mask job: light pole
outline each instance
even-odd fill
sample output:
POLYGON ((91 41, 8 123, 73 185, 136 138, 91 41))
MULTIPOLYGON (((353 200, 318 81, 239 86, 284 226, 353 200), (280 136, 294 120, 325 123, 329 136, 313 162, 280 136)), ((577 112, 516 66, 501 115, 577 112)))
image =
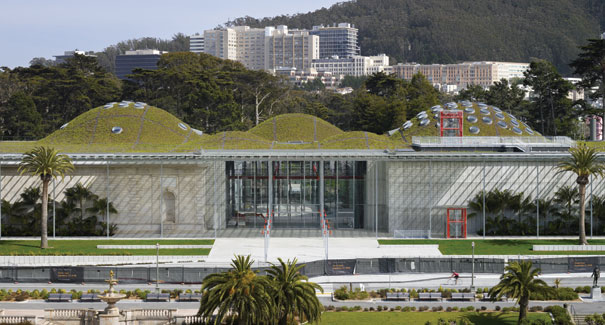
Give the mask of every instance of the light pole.
POLYGON ((158 243, 156 243, 156 293, 160 294, 159 283, 159 254, 160 244, 158 243))
POLYGON ((474 277, 475 263, 474 265, 475 259, 474 257, 475 253, 475 243, 473 240, 472 245, 472 269, 471 286, 471 291, 474 290, 474 277))

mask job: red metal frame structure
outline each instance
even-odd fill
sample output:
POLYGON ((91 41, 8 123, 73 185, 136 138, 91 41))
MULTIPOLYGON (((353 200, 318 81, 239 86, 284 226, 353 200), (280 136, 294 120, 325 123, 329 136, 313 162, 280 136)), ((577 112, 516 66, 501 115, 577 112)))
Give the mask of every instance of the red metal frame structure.
POLYGON ((440 112, 440 136, 443 137, 463 137, 463 112, 459 110, 445 110, 440 112))
POLYGON ((447 238, 467 238, 467 208, 447 208, 447 238), (460 224, 460 234, 452 234, 451 231, 452 225, 457 225, 460 224), (459 211, 459 213, 455 212, 459 211))

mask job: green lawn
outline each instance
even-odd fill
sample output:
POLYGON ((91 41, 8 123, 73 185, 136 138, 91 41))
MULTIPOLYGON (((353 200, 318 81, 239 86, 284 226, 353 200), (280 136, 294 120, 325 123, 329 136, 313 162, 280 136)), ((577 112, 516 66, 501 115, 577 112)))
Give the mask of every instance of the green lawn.
MULTIPOLYGON (((158 242, 162 245, 213 245, 214 240, 49 240, 49 245, 51 248, 43 250, 39 248, 40 240, 0 240, 0 255, 101 255, 156 255, 156 249, 97 249, 96 245, 154 245, 158 242)), ((208 255, 211 249, 160 249, 160 255, 208 255)))
MULTIPOLYGON (((479 313, 473 312, 325 312, 322 316, 322 320, 320 324, 345 324, 349 325, 376 324, 419 324, 423 325, 428 321, 435 325, 440 318, 446 320, 453 319, 466 318, 476 325, 501 325, 508 324, 512 325, 517 323, 518 313, 509 313, 483 312, 479 313)), ((540 319, 546 321, 546 324, 551 324, 550 317, 545 313, 529 313, 529 317, 530 321, 540 319)))
MULTIPOLYGON (((401 245, 424 244, 438 244, 442 254, 447 255, 472 255, 472 249, 471 242, 475 241, 475 254, 478 255, 605 255, 605 251, 577 252, 558 251, 552 252, 535 252, 531 249, 534 244, 547 245, 572 245, 577 244, 578 240, 539 240, 535 239, 519 240, 484 240, 480 239, 470 240, 430 240, 416 239, 412 240, 402 239, 384 239, 379 241, 380 245, 401 245)), ((589 240, 589 244, 596 244, 605 245, 605 240, 589 240)))

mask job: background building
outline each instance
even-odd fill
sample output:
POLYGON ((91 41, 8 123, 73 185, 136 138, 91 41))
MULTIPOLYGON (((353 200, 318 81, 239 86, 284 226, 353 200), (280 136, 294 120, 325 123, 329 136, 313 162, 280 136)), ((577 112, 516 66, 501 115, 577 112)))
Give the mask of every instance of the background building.
POLYGON ((230 28, 223 29, 209 30, 204 31, 204 52, 219 58, 224 59, 237 60, 236 48, 237 44, 236 33, 234 29, 230 28))
POLYGON ((146 50, 125 51, 127 52, 123 55, 116 56, 116 76, 121 79, 128 79, 126 76, 132 73, 133 70, 137 68, 152 70, 157 70, 157 64, 162 54, 167 52, 163 51, 146 49, 146 50))
POLYGON ((335 75, 340 75, 363 76, 370 75, 377 72, 388 72, 390 69, 388 56, 384 54, 382 54, 375 56, 355 56, 348 58, 341 58, 337 57, 329 58, 325 58, 313 60, 312 67, 319 72, 329 72, 335 75))
POLYGON ((265 62, 264 66, 265 70, 273 70, 277 68, 289 67, 293 67, 299 70, 304 70, 312 67, 312 60, 319 58, 319 37, 314 35, 310 35, 308 31, 304 30, 288 30, 287 26, 279 25, 275 30, 271 30, 270 36, 265 37, 265 51, 264 58, 265 62))
POLYGON ((319 58, 329 58, 335 56, 343 58, 349 58, 360 54, 360 49, 357 43, 358 30, 348 23, 339 23, 338 25, 325 27, 323 25, 315 26, 308 32, 312 35, 316 35, 320 37, 320 49, 319 58))
POLYGON ((190 52, 197 53, 203 53, 204 51, 204 36, 199 34, 195 34, 190 36, 190 52))
POLYGON ((447 85, 455 85, 457 90, 463 89, 470 85, 479 85, 485 88, 489 87, 495 82, 504 79, 510 80, 514 78, 523 78, 523 72, 529 69, 529 63, 497 62, 491 61, 481 61, 477 62, 465 62, 457 64, 434 64, 426 65, 413 63, 409 64, 398 64, 392 67, 395 74, 399 77, 410 81, 414 74, 421 73, 435 86, 441 89, 448 89, 447 85))
POLYGON ((74 57, 75 54, 93 57, 97 57, 94 55, 94 51, 83 51, 75 50, 73 51, 64 51, 64 55, 54 55, 55 61, 58 64, 66 63, 66 60, 72 57, 74 57))

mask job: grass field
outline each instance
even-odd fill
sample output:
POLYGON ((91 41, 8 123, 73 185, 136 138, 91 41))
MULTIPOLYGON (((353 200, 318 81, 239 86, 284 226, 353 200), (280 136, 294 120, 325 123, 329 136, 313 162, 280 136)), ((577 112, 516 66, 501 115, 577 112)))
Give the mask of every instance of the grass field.
MULTIPOLYGON (((349 325, 376 324, 418 324, 423 325, 428 321, 435 325, 440 318, 444 320, 466 318, 476 325, 512 325, 517 323, 518 313, 462 312, 325 312, 322 316, 322 321, 319 323, 323 325, 332 324, 345 324, 349 325)), ((529 320, 543 319, 547 324, 552 324, 547 313, 529 313, 529 320)))
MULTIPOLYGON (((442 254, 447 255, 472 255, 472 249, 471 242, 475 241, 475 254, 478 255, 605 255, 605 251, 575 252, 563 251, 555 252, 535 252, 531 249, 533 245, 573 245, 577 244, 578 240, 538 240, 536 239, 518 240, 426 240, 420 239, 416 240, 396 239, 387 239, 385 240, 379 240, 379 244, 384 245, 401 245, 424 244, 438 244, 442 254)), ((605 245, 605 240, 589 240, 589 244, 596 244, 605 245)))
MULTIPOLYGON (((97 249, 96 245, 154 245, 159 242, 162 245, 213 245, 214 240, 49 240, 49 245, 51 248, 43 250, 39 248, 40 240, 0 240, 0 255, 4 256, 11 255, 156 255, 156 249, 97 249)), ((160 245, 160 255, 208 255, 211 249, 161 249, 160 245)))

